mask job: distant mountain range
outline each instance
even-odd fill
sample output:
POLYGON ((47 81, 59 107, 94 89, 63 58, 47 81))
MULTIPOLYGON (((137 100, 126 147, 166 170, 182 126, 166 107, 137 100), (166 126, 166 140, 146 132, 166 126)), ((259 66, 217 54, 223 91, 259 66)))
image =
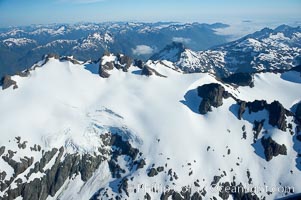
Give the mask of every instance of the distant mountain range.
POLYGON ((186 73, 205 72, 210 72, 221 77, 226 77, 233 73, 237 73, 265 71, 271 71, 279 69, 288 69, 301 64, 301 28, 282 25, 274 29, 265 28, 254 33, 232 42, 226 43, 226 37, 216 34, 215 29, 227 27, 227 25, 218 23, 209 25, 196 23, 188 24, 164 23, 111 23, 95 24, 87 23, 89 24, 36 26, 17 28, 13 28, 1 31, 0 36, 0 76, 7 74, 14 74, 31 66, 45 55, 51 53, 64 56, 74 56, 75 59, 87 61, 88 60, 96 61, 106 52, 110 52, 115 54, 122 53, 134 59, 140 59, 146 62, 159 60, 165 60, 169 61, 180 70, 186 73))
POLYGON ((187 73, 202 72, 211 72, 220 76, 227 76, 234 73, 243 72, 273 71, 279 69, 289 69, 300 64, 301 62, 301 27, 292 27, 283 25, 273 29, 266 28, 237 40, 232 42, 228 43, 203 51, 194 51, 186 47, 182 44, 177 43, 173 43, 151 57, 152 60, 167 60, 172 62, 180 69, 187 73))
POLYGON ((158 51, 174 41, 183 43, 193 50, 203 50, 226 42, 226 36, 216 34, 215 29, 227 27, 228 25, 219 23, 211 24, 189 23, 190 24, 168 23, 126 23, 102 23, 98 24, 92 23, 85 23, 69 25, 65 24, 41 25, 34 25, 26 27, 15 27, 0 30, 0 76, 7 74, 11 74, 29 67, 42 58, 45 54, 52 53, 68 56, 71 55, 80 60, 97 60, 104 52, 109 51, 113 53, 123 53, 132 57, 142 59, 147 59, 154 53, 158 51))
MULTIPOLYGON (((184 24, 108 24, 102 33, 99 25, 89 24, 74 26, 27 27, 22 30, 13 29, 2 32, 1 65, 21 63, 17 68, 4 67, 2 73, 10 71, 14 75, 1 78, 0 103, 0 199, 47 200, 55 199, 70 200, 122 199, 200 200, 204 199, 225 200, 229 199, 240 200, 301 199, 301 102, 300 27, 280 26, 274 30, 266 28, 235 41, 202 50, 195 50, 187 35, 194 35, 194 30, 208 29, 207 37, 226 39, 214 34, 214 28, 224 25, 184 24), (114 53, 113 48, 126 48, 129 53, 114 53), (138 59, 140 53, 151 58, 144 60, 138 59), (85 30, 88 36, 76 40, 85 30), (24 57, 13 61, 25 51, 24 57), (31 61, 35 64, 25 69, 31 61), (155 52, 155 46, 163 49, 155 52), (72 52, 75 56, 64 56, 72 52), (35 59, 43 55, 43 59, 35 59)), ((210 38, 211 44, 220 43, 210 38)), ((201 31, 195 37, 201 37, 201 31)))

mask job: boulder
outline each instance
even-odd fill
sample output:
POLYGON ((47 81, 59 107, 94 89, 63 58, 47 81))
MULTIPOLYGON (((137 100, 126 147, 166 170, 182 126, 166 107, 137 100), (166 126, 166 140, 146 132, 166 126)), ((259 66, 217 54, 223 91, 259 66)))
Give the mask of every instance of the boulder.
POLYGON ((158 173, 156 169, 155 168, 151 168, 148 173, 147 175, 150 177, 154 177, 154 176, 158 175, 158 173))

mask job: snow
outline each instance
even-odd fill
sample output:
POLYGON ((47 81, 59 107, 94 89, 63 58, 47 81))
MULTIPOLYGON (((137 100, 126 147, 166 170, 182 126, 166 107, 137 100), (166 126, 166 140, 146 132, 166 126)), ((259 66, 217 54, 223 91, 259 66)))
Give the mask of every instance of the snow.
POLYGON ((80 175, 78 175, 75 177, 69 180, 67 180, 63 187, 62 191, 57 192, 57 197, 51 198, 53 197, 48 197, 47 200, 61 199, 76 200, 80 197, 82 198, 80 199, 89 199, 101 188, 105 186, 105 183, 109 182, 111 178, 111 176, 108 165, 107 163, 102 163, 96 171, 95 171, 93 175, 86 183, 81 180, 80 175))
MULTIPOLYGON (((44 66, 31 72, 30 76, 23 78, 16 76, 11 78, 17 82, 19 88, 15 90, 11 88, 0 91, 0 129, 4 133, 10 133, 1 135, 0 146, 4 145, 9 148, 13 148, 8 141, 17 136, 33 144, 41 144, 43 149, 64 146, 68 152, 90 153, 95 152, 101 143, 98 136, 117 127, 125 132, 134 146, 138 146, 146 157, 147 169, 154 163, 158 166, 166 164, 178 174, 179 179, 175 181, 175 187, 189 185, 197 179, 206 179, 200 185, 209 187, 214 175, 220 175, 223 170, 229 175, 221 179, 229 182, 235 174, 237 180, 247 184, 246 171, 250 170, 255 185, 264 185, 277 186, 281 182, 295 187, 297 191, 301 190, 299 182, 301 174, 296 168, 295 164, 296 153, 293 149, 292 139, 289 133, 284 133, 274 129, 270 129, 273 138, 287 145, 289 156, 281 156, 274 158, 271 162, 267 162, 255 153, 256 149, 252 145, 252 125, 246 118, 238 121, 236 113, 235 101, 230 98, 225 100, 222 106, 205 115, 201 115, 195 112, 201 100, 195 93, 195 88, 206 83, 218 82, 214 77, 208 74, 182 74, 160 63, 150 65, 168 78, 153 76, 148 77, 135 74, 130 71, 126 73, 121 70, 113 70, 109 79, 104 79, 88 71, 84 65, 75 65, 69 62, 61 62, 52 58, 44 66), (249 137, 243 141, 241 128, 244 124, 249 137), (188 176, 189 168, 181 165, 187 166, 188 162, 192 163, 193 176, 188 176), (231 148, 231 154, 226 156, 227 148, 231 148), (291 169, 295 170, 293 176, 289 173, 291 169), (212 147, 207 151, 208 146, 212 147)), ((300 91, 301 87, 299 82, 283 79, 280 74, 264 73, 255 75, 255 88, 244 87, 234 88, 224 84, 225 89, 244 101, 251 101, 258 99, 264 99, 271 102, 277 99, 289 110, 296 101, 301 101, 300 91)), ((67 182, 60 196, 64 199, 86 199, 96 190, 110 182, 107 166, 103 165, 86 184, 77 177, 67 182)), ((136 171, 134 181, 130 183, 136 186, 142 183, 146 186, 165 183, 166 174, 161 174, 157 177, 147 179, 145 171, 136 171)), ((102 63, 114 61, 115 57, 112 54, 103 58, 102 63)), ((131 194, 133 199, 141 198, 145 193, 131 194)), ((282 194, 273 194, 267 198, 278 198, 282 194)), ((0 162, 0 168, 5 167, 4 162, 0 162)), ((137 67, 130 70, 138 70, 137 67)))
POLYGON ((115 56, 112 54, 108 55, 106 55, 102 57, 102 62, 101 60, 102 64, 103 65, 107 64, 105 63, 114 62, 116 60, 116 56, 115 56))
POLYGON ((252 50, 257 51, 261 51, 263 47, 261 43, 257 40, 252 38, 247 38, 249 39, 244 40, 236 46, 242 48, 243 51, 250 51, 252 50))
POLYGON ((30 44, 37 44, 35 40, 30 39, 26 38, 9 38, 4 40, 3 39, 3 43, 7 45, 8 46, 16 45, 17 46, 24 46, 30 44))

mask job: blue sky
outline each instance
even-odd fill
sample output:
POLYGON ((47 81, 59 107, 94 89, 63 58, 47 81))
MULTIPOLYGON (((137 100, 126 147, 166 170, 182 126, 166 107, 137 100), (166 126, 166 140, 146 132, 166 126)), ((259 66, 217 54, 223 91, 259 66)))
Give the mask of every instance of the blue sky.
POLYGON ((37 24, 54 23, 94 22, 113 21, 176 21, 189 22, 193 21, 208 22, 231 20, 248 20, 259 19, 263 20, 286 19, 301 20, 301 0, 0 0, 0 26, 37 24))

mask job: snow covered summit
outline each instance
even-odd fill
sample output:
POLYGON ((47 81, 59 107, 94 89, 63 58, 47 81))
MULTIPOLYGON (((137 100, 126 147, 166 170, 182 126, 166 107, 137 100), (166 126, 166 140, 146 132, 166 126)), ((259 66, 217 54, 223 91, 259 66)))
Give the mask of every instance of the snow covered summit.
POLYGON ((255 73, 245 78, 253 84, 244 86, 236 79, 225 79, 221 80, 210 73, 196 73, 184 74, 171 61, 150 61, 143 63, 129 59, 123 55, 107 54, 97 62, 81 62, 68 57, 49 56, 26 72, 9 78, 19 87, 10 86, 0 91, 0 129, 3 133, 0 140, 0 199, 145 199, 231 199, 273 199, 300 193, 301 166, 300 157, 301 90, 300 67, 275 73, 255 73), (110 75, 106 77, 100 76, 103 69, 110 75))

